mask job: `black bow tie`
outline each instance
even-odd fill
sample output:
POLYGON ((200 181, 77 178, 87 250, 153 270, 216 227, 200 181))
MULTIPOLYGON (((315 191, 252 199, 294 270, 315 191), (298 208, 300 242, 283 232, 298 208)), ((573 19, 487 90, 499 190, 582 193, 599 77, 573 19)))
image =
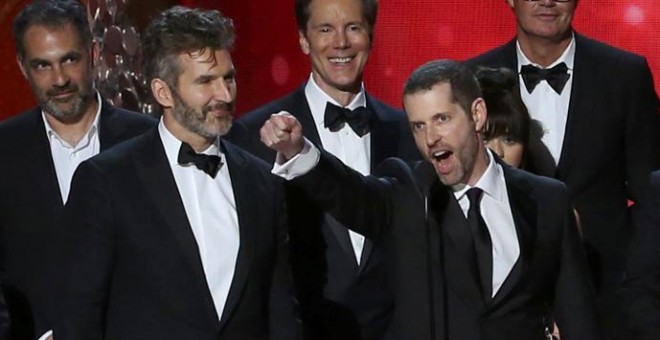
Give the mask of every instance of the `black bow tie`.
POLYGON ((525 65, 521 67, 521 75, 528 92, 531 93, 539 82, 544 79, 546 80, 556 93, 561 94, 564 87, 570 76, 567 72, 569 67, 563 62, 549 69, 541 69, 532 65, 525 65))
POLYGON ((203 171, 213 178, 215 178, 215 176, 222 165, 221 158, 220 156, 201 154, 196 153, 188 143, 182 143, 179 151, 178 158, 178 163, 182 165, 193 163, 198 169, 203 171))
POLYGON ((344 125, 344 123, 348 123, 349 125, 356 134, 361 137, 369 132, 369 122, 371 110, 363 106, 352 110, 340 107, 329 102, 328 102, 326 106, 324 120, 324 125, 333 132, 339 131, 344 125))

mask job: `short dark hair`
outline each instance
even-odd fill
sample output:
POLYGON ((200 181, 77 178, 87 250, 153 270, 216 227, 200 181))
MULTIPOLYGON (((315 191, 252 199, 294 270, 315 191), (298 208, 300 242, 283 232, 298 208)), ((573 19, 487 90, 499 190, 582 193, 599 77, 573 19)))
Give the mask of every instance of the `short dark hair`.
POLYGON ((447 83, 451 86, 452 101, 459 104, 471 119, 471 107, 474 100, 482 97, 482 95, 479 84, 472 70, 460 62, 448 59, 432 60, 424 64, 417 68, 409 77, 404 87, 403 96, 409 95, 424 91, 430 90, 436 85, 447 83))
POLYGON ((185 53, 203 52, 207 48, 213 51, 223 49, 231 50, 235 39, 233 23, 231 19, 222 15, 219 11, 215 10, 192 9, 180 6, 175 6, 164 11, 150 23, 144 33, 142 46, 144 65, 143 70, 146 81, 150 81, 156 78, 162 79, 169 85, 175 87, 181 71, 179 67, 179 55, 185 53))
POLYGON ((517 73, 507 68, 495 68, 481 67, 477 69, 476 76, 480 84, 487 109, 488 115, 484 138, 488 140, 501 136, 507 136, 512 138, 523 145, 526 150, 529 144, 531 119, 528 111, 520 95, 517 73))
POLYGON ((91 46, 92 40, 92 35, 86 11, 82 4, 77 0, 35 0, 29 4, 18 14, 13 23, 13 36, 18 58, 22 62, 25 57, 25 53, 24 36, 29 27, 37 25, 53 28, 58 28, 70 24, 74 26, 81 40, 86 47, 91 46))
MULTIPOLYGON (((295 0, 294 7, 296 20, 299 31, 305 33, 307 29, 307 24, 311 16, 310 10, 310 6, 313 0, 295 0)), ((373 41, 373 34, 377 16, 378 8, 378 0, 359 0, 362 5, 362 13, 364 18, 368 25, 370 41, 373 41)))

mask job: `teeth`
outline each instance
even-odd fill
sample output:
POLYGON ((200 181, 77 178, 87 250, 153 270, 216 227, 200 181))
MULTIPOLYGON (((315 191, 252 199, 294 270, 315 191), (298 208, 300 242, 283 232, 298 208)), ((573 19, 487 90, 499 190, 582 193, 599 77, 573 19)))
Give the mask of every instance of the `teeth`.
POLYGON ((334 63, 345 63, 349 62, 352 58, 348 57, 345 57, 341 58, 330 58, 329 60, 334 63))

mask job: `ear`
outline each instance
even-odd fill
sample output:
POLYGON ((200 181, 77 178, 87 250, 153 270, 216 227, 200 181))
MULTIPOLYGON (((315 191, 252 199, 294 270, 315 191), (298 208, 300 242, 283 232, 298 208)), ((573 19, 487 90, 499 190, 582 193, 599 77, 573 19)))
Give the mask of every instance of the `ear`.
POLYGON ((152 93, 157 102, 164 108, 170 108, 174 106, 174 103, 172 91, 170 87, 166 82, 159 78, 154 78, 150 84, 152 93))
POLYGON ((487 119, 487 110, 485 102, 482 98, 478 98, 473 101, 471 108, 473 121, 475 122, 475 132, 482 132, 485 127, 487 119))
POLYGON ((100 46, 98 42, 94 41, 91 46, 90 52, 91 64, 93 68, 97 65, 100 58, 100 52, 101 54, 100 46))
POLYGON ((305 34, 306 33, 301 30, 298 31, 299 35, 299 43, 302 51, 305 55, 309 55, 310 54, 310 50, 309 43, 305 35, 305 34))
POLYGON ((28 77, 24 66, 20 58, 17 55, 16 60, 16 61, 23 76, 27 79, 28 77))
POLYGON ((514 1, 516 0, 505 0, 509 7, 513 9, 514 7, 514 1))

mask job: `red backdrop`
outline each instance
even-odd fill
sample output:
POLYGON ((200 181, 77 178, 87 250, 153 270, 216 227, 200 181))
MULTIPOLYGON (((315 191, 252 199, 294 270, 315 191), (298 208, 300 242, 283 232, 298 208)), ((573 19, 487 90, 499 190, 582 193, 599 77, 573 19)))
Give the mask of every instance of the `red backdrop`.
MULTIPOLYGON (((395 106, 400 106, 400 91, 405 78, 416 66, 430 59, 443 58, 465 59, 513 38, 515 25, 513 15, 503 0, 464 1, 448 0, 381 0, 374 47, 366 72, 365 83, 370 92, 395 106)), ((185 5, 219 9, 235 21, 238 38, 233 57, 238 70, 239 100, 239 114, 280 96, 298 86, 308 77, 309 61, 299 50, 291 0, 179 0, 185 5)), ((580 32, 647 57, 654 73, 657 88, 660 83, 660 8, 655 0, 580 0, 575 20, 575 28, 580 32)), ((12 115, 34 105, 29 88, 16 67, 10 28, 11 19, 26 0, 3 0, 0 9, 0 73, 4 81, 0 82, 0 117, 12 115)))

